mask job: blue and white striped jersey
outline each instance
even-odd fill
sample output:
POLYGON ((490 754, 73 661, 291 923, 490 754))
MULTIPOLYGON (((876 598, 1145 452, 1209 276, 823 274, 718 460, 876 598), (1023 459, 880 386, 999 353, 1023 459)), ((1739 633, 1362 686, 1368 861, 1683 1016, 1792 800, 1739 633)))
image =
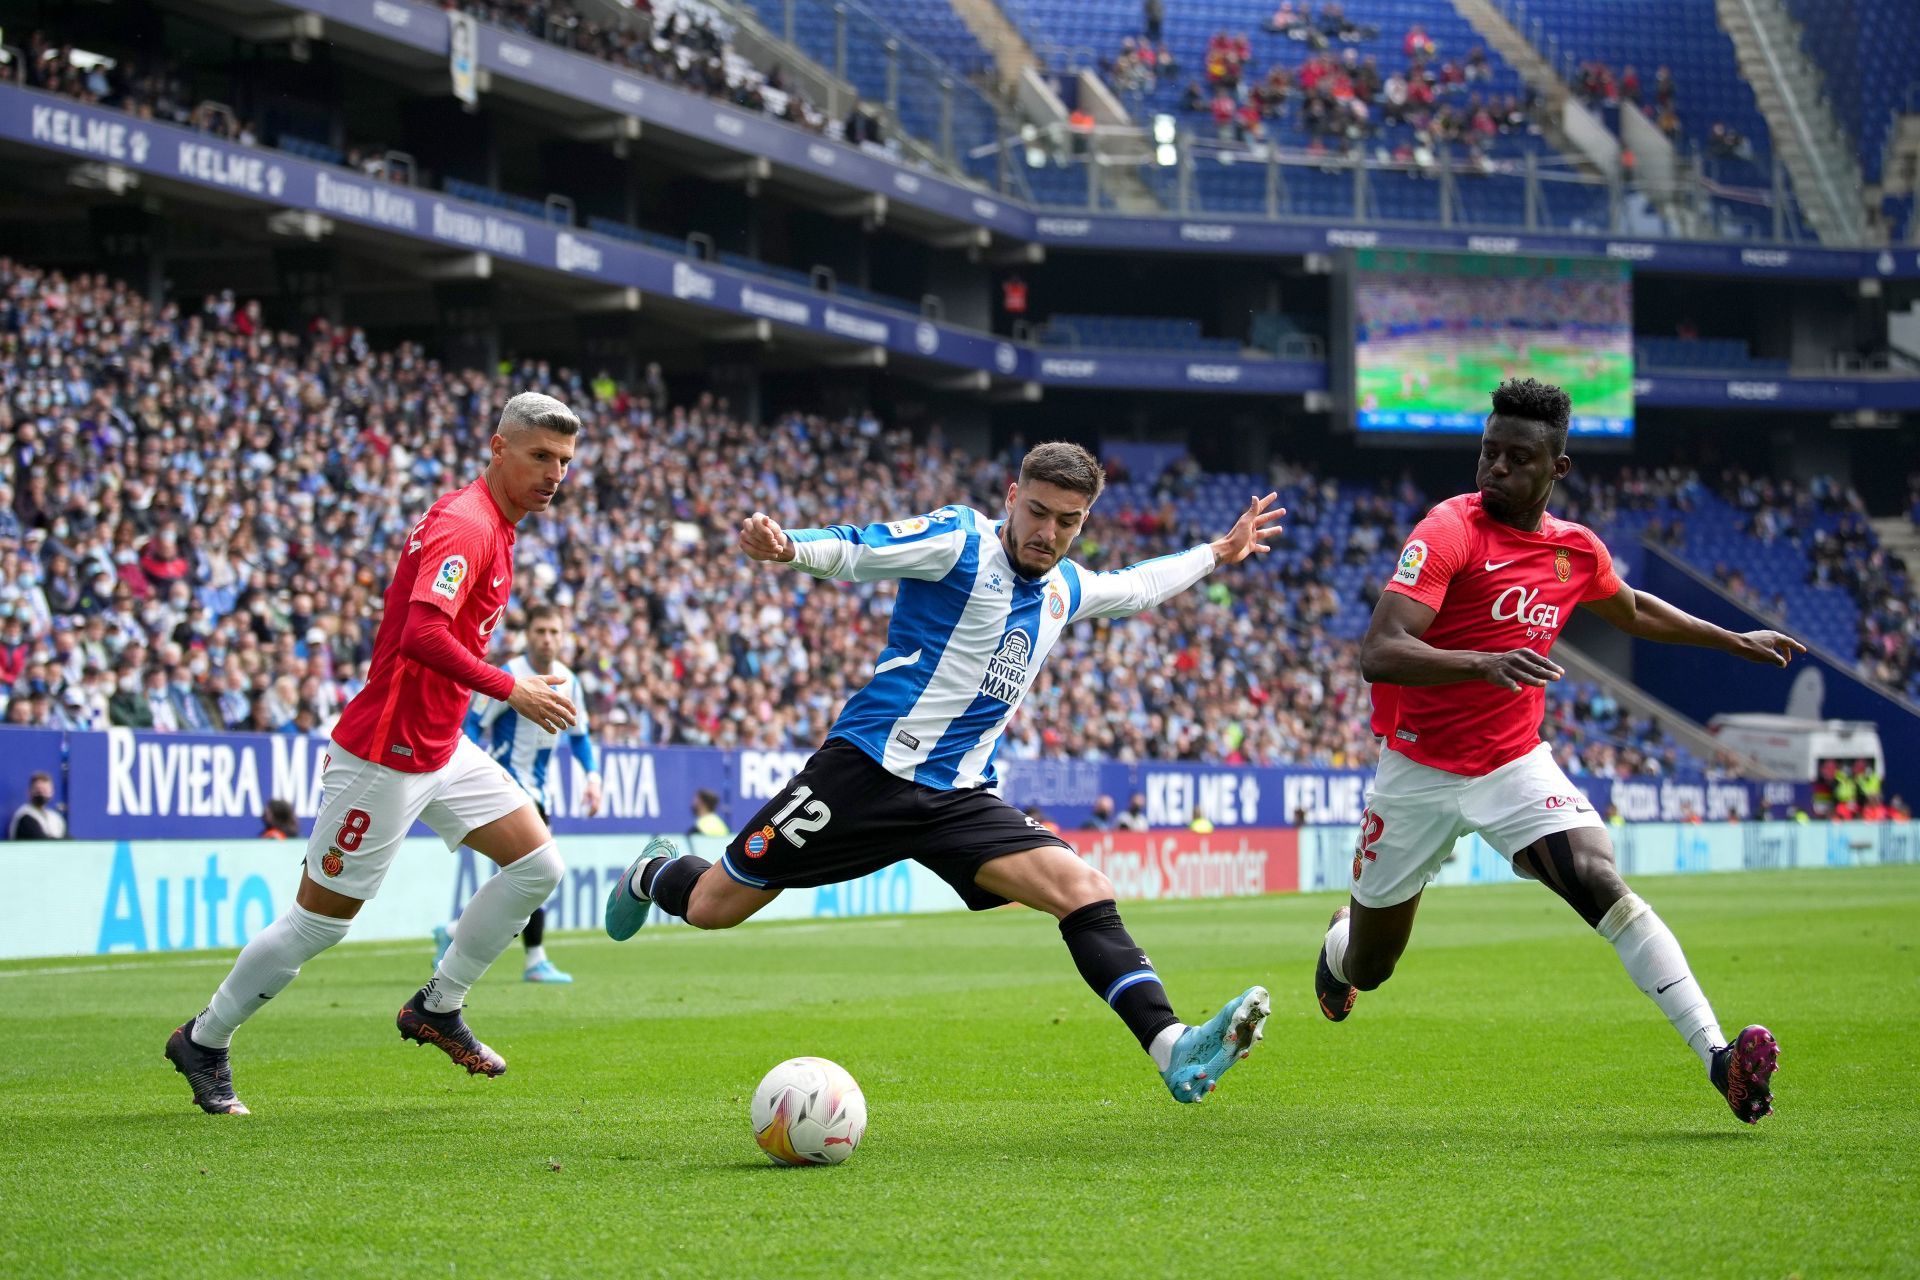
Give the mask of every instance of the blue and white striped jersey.
POLYGON ((849 699, 829 733, 854 743, 894 775, 937 789, 967 789, 997 784, 994 759, 1002 734, 1065 626, 1079 619, 1128 616, 1152 607, 1195 584, 1215 567, 1211 547, 1206 544, 1116 571, 1096 574, 1064 559, 1042 579, 1027 579, 1014 569, 999 538, 1000 522, 966 506, 948 506, 924 516, 888 523, 786 531, 795 546, 794 566, 817 577, 854 581, 901 579, 884 650, 869 682, 849 699))
MULTIPOLYGON (((508 703, 475 694, 465 725, 466 734, 496 759, 537 804, 545 805, 549 767, 558 735, 522 718, 508 703)), ((565 664, 556 661, 550 674, 566 678, 555 690, 574 704, 577 720, 564 734, 575 758, 589 774, 598 772, 597 755, 589 731, 588 718, 578 678, 565 664)), ((511 658, 504 668, 517 678, 536 674, 525 653, 511 658)))

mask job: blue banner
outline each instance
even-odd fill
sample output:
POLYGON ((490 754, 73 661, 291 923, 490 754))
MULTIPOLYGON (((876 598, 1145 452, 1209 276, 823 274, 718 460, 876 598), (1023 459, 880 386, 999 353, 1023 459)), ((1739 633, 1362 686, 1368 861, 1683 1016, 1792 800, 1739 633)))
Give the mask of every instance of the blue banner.
POLYGON ((1329 226, 1323 223, 1228 219, 1177 218, 1037 213, 1033 239, 1050 246, 1210 253, 1230 255, 1300 255, 1375 248, 1452 250, 1495 255, 1598 256, 1630 263, 1638 270, 1695 274, 1798 278, 1911 278, 1920 275, 1920 249, 1827 249, 1815 247, 1745 246, 1736 243, 1594 236, 1568 233, 1494 233, 1442 227, 1329 226))
POLYGON ((1644 374, 1635 378, 1634 393, 1638 405, 1841 412, 1856 410, 1907 411, 1920 409, 1920 378, 1890 378, 1884 375, 1756 376, 1644 374))
MULTIPOLYGON (((65 799, 72 836, 91 840, 229 838, 259 835, 264 804, 274 797, 289 799, 305 826, 319 810, 323 738, 279 734, 196 735, 118 729, 88 734, 9 730, 5 789, 24 791, 26 775, 45 761, 67 756, 65 799)), ((1261 828, 1358 823, 1364 808, 1368 771, 1140 762, 1036 760, 1006 762, 1004 796, 1017 807, 1038 806, 1049 820, 1068 828, 1085 826, 1098 797, 1109 796, 1122 813, 1137 794, 1152 827, 1187 827, 1197 809, 1217 827, 1261 828)), ((557 835, 687 831, 692 825, 696 794, 711 788, 730 827, 738 830, 802 768, 809 751, 613 747, 601 752, 605 807, 591 816, 585 809, 585 775, 571 758, 556 758, 546 802, 557 835)), ((1633 821, 1751 818, 1808 800, 1806 785, 1679 777, 1631 780, 1579 779, 1597 808, 1615 804, 1633 821)))
POLYGON ((1051 387, 1078 386, 1136 390, 1175 390, 1277 394, 1327 390, 1328 372, 1325 361, 1268 359, 1248 360, 1210 354, 1181 356, 1148 351, 1104 352, 1097 353, 1043 349, 1033 355, 1034 380, 1051 387))

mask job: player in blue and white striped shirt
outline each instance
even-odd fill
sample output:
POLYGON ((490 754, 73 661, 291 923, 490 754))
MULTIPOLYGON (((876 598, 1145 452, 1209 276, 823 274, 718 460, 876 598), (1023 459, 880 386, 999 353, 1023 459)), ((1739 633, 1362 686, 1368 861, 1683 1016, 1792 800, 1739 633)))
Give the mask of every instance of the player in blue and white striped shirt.
POLYGON ((854 879, 910 856, 937 873, 975 910, 1016 901, 1054 915, 1079 972, 1136 1034, 1178 1102, 1199 1102, 1260 1037, 1270 1006, 1265 988, 1252 986, 1199 1027, 1180 1024, 1151 965, 1121 924, 1111 883, 1061 839, 996 796, 995 754, 1002 734, 1064 628, 1078 620, 1129 617, 1184 591, 1213 570, 1267 550, 1284 510, 1257 496, 1229 533, 1211 543, 1112 572, 1092 573, 1065 559, 1105 481, 1096 458, 1077 445, 1052 442, 1029 452, 1000 519, 961 505, 890 523, 790 531, 758 511, 742 525, 741 547, 752 560, 790 564, 816 577, 851 581, 900 580, 886 644, 869 682, 849 699, 820 750, 733 840, 715 866, 663 840, 652 842, 608 898, 606 927, 619 940, 639 929, 650 902, 700 928, 729 928, 752 915, 782 891, 854 879))
MULTIPOLYGON (((576 707, 576 721, 559 735, 519 716, 508 704, 476 693, 465 723, 465 733, 490 754, 533 800, 543 823, 549 821, 546 803, 549 769, 557 742, 563 735, 568 749, 587 773, 583 798, 588 815, 598 813, 604 792, 579 679, 558 657, 566 638, 562 611, 554 605, 541 604, 527 610, 527 651, 509 660, 505 669, 515 676, 560 677, 554 688, 576 707)), ((541 983, 571 983, 573 977, 554 966, 543 947, 545 906, 534 909, 522 933, 525 954, 524 980, 541 983)), ((452 924, 435 929, 437 952, 442 955, 454 936, 452 924)))

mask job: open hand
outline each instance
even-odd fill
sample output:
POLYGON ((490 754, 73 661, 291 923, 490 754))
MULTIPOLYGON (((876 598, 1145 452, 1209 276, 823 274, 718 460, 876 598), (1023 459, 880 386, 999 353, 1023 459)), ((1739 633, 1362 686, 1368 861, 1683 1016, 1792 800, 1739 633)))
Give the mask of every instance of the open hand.
POLYGON ((1254 554, 1263 554, 1270 550, 1268 542, 1284 530, 1279 523, 1287 509, 1273 506, 1278 494, 1271 492, 1263 497, 1255 497, 1231 530, 1212 544, 1217 564, 1226 565, 1236 564, 1254 554))
POLYGON ((742 523, 739 538, 740 549, 752 560, 769 562, 791 562, 795 555, 793 544, 778 524, 764 512, 756 511, 742 523))

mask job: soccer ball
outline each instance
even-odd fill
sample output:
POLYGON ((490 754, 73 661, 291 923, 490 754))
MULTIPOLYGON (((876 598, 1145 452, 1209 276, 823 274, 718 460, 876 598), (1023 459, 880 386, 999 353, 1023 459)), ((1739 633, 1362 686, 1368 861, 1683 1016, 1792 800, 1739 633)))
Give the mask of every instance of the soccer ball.
POLYGON ((839 1164, 850 1156, 861 1140, 867 1125, 866 1103, 861 1089, 848 1072, 835 1063, 820 1057, 797 1057, 781 1063, 768 1072, 755 1091, 750 1110, 756 1142, 777 1165, 839 1164))

